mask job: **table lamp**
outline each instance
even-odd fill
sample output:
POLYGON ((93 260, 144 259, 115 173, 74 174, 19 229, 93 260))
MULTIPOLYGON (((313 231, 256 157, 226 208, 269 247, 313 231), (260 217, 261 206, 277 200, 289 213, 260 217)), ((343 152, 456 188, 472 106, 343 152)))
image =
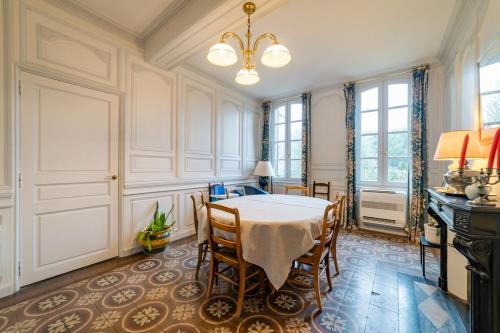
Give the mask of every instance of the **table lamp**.
POLYGON ((262 177, 269 177, 271 186, 271 193, 273 192, 273 188, 272 179, 275 175, 272 165, 270 161, 259 161, 254 171, 253 175, 257 176, 261 176, 259 180, 259 184, 263 190, 268 184, 267 180, 262 177))
POLYGON ((444 174, 445 181, 453 194, 461 195, 465 195, 465 188, 469 183, 474 178, 479 176, 479 172, 469 168, 467 159, 478 159, 488 157, 481 149, 479 143, 478 136, 470 130, 460 130, 442 133, 439 140, 434 156, 434 160, 449 160, 453 161, 448 167, 448 172, 444 174), (458 172, 459 167, 463 169, 463 172, 459 177, 458 172))

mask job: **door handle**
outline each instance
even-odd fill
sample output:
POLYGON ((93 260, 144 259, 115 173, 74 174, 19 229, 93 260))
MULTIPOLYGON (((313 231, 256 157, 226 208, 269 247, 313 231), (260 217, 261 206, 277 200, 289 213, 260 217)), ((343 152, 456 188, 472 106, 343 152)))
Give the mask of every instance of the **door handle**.
POLYGON ((115 180, 119 177, 116 175, 111 175, 113 176, 108 176, 104 178, 106 179, 115 180))

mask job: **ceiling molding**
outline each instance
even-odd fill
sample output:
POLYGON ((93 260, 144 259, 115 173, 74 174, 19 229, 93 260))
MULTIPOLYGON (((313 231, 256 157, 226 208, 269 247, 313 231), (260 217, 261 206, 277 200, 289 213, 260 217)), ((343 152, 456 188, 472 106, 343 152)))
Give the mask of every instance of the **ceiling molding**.
POLYGON ((438 59, 447 67, 453 63, 458 52, 467 44, 475 39, 479 31, 489 0, 476 0, 472 1, 464 0, 459 0, 454 8, 451 20, 449 22, 438 53, 438 59))
POLYGON ((72 0, 43 0, 46 2, 90 23, 110 32, 142 48, 145 45, 143 39, 136 35, 136 34, 101 15, 86 7, 84 7, 72 0))
POLYGON ((148 39, 162 26, 167 23, 184 8, 193 0, 176 0, 171 4, 155 19, 151 23, 141 34, 141 38, 146 41, 148 39))
MULTIPOLYGON (((174 34, 175 24, 174 19, 166 23, 159 29, 146 42, 145 49, 146 59, 167 69, 171 69, 216 41, 224 31, 231 30, 242 26, 245 22, 246 14, 241 10, 242 0, 225 0, 221 1, 213 0, 216 5, 212 10, 201 13, 202 15, 194 17, 196 13, 185 19, 193 22, 183 22, 189 26, 184 30, 174 34)), ((255 19, 263 16, 275 9, 278 6, 287 2, 287 0, 255 0, 257 10, 253 17, 255 19)), ((180 11, 179 15, 179 19, 183 19, 180 15, 184 14, 180 11)), ((200 6, 199 2, 196 6, 200 6)))

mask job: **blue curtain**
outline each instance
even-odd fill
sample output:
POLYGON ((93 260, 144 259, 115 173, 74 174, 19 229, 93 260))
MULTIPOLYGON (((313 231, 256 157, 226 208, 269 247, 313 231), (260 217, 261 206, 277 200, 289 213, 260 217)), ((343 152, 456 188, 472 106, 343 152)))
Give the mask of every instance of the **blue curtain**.
POLYGON ((429 66, 425 65, 413 70, 412 75, 412 95, 413 97, 411 115, 411 134, 410 155, 412 163, 410 170, 409 192, 409 223, 410 237, 416 237, 419 232, 423 230, 423 225, 427 216, 426 211, 427 202, 426 197, 426 189, 428 185, 427 168, 427 107, 429 66))
POLYGON ((261 160, 264 161, 268 161, 270 160, 269 151, 269 133, 270 129, 269 125, 270 109, 271 102, 267 101, 262 104, 261 107, 263 111, 263 120, 262 139, 261 160))
POLYGON ((301 177, 303 186, 308 187, 308 184, 310 176, 310 162, 311 132, 311 125, 310 121, 311 115, 311 94, 310 92, 302 94, 302 160, 301 167, 302 173, 301 177))
POLYGON ((357 225, 356 216, 356 186, 355 171, 356 167, 355 152, 355 107, 356 109, 355 100, 355 83, 348 83, 344 85, 344 93, 346 104, 346 183, 346 218, 344 227, 348 225, 352 226, 357 225))

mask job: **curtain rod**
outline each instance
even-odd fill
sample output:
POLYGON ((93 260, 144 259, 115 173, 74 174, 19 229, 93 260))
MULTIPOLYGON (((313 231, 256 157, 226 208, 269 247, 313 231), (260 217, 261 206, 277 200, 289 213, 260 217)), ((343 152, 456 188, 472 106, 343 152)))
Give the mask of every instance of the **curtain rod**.
POLYGON ((385 78, 393 76, 397 76, 403 74, 409 73, 415 70, 424 69, 429 69, 430 65, 428 64, 427 64, 415 67, 405 70, 389 74, 381 75, 374 77, 355 81, 351 81, 344 84, 345 85, 362 83, 382 79, 380 78, 385 78))

